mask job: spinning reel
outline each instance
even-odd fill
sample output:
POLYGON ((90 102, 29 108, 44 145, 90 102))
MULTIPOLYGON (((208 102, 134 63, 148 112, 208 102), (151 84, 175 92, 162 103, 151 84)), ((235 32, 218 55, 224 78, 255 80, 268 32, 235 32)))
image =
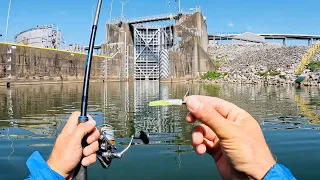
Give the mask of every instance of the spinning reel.
POLYGON ((140 139, 145 144, 149 144, 149 134, 143 131, 140 131, 139 135, 134 136, 134 134, 131 138, 131 140, 129 144, 123 151, 119 152, 112 152, 118 149, 116 148, 115 143, 115 138, 114 134, 115 130, 114 129, 111 125, 105 124, 104 125, 98 126, 98 130, 99 130, 101 135, 99 141, 99 150, 97 153, 97 157, 102 167, 106 169, 110 167, 112 162, 112 159, 118 159, 122 158, 123 154, 128 151, 132 143, 133 139, 140 139))

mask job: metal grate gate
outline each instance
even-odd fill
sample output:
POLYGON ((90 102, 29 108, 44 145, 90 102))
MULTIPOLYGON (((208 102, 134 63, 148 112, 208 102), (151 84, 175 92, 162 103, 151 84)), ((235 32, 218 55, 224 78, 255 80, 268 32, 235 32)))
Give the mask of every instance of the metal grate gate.
POLYGON ((159 80, 161 76, 163 78, 167 78, 169 74, 168 58, 167 51, 173 44, 173 37, 171 29, 173 27, 153 27, 143 26, 134 26, 134 76, 136 80, 159 80), (165 62, 161 64, 161 60, 165 60, 165 62), (165 69, 159 69, 161 68, 167 68, 165 69), (162 51, 162 56, 160 55, 162 51), (160 71, 162 72, 160 75, 160 71))

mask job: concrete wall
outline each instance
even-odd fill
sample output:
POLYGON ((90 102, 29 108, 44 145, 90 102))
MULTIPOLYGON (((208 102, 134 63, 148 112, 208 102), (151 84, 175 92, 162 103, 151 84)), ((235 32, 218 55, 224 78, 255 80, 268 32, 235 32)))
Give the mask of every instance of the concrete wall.
POLYGON ((190 78, 191 67, 188 60, 189 59, 192 57, 188 57, 186 53, 182 53, 176 52, 171 51, 169 55, 171 70, 171 79, 186 78, 190 78))
POLYGON ((129 80, 133 79, 134 56, 133 41, 133 29, 130 24, 125 23, 123 24, 107 24, 106 26, 107 30, 106 35, 107 43, 102 45, 102 55, 112 57, 108 62, 107 80, 125 80, 126 73, 125 66, 125 42, 126 44, 126 48, 128 52, 129 64, 129 80))
MULTIPOLYGON (((180 19, 177 21, 177 25, 175 27, 175 37, 182 37, 182 42, 179 43, 179 47, 176 49, 180 56, 187 58, 186 60, 189 67, 185 73, 195 78, 199 78, 203 74, 211 70, 215 70, 213 63, 207 53, 208 47, 208 38, 207 25, 204 18, 200 12, 190 15, 182 15, 180 19)), ((174 62, 177 62, 177 59, 173 59, 174 62)), ((174 78, 180 78, 178 76, 174 78)))
MULTIPOLYGON (((12 73, 11 82, 49 81, 78 81, 83 80, 85 68, 86 59, 86 55, 82 54, 58 51, 41 49, 29 47, 21 46, 16 46, 16 49, 13 48, 11 54, 8 54, 8 50, 13 46, 4 44, 0 44, 0 81, 7 81, 7 74, 12 73), (11 61, 9 64, 7 60, 11 55, 11 61), (7 65, 11 65, 11 70, 9 70, 7 65)), ((98 80, 103 80, 103 69, 100 67, 105 59, 101 57, 94 57, 92 63, 91 74, 91 78, 98 80)))

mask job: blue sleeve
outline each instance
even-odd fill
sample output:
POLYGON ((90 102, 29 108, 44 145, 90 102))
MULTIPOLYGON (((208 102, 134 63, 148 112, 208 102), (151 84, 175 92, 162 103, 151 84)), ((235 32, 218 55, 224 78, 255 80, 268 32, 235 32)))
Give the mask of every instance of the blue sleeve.
POLYGON ((267 180, 273 180, 277 179, 278 180, 278 179, 285 180, 296 180, 296 179, 292 174, 288 168, 287 168, 283 165, 279 164, 275 164, 268 172, 264 178, 262 179, 267 180))
POLYGON ((31 174, 25 179, 28 180, 51 180, 64 180, 66 179, 59 174, 51 169, 44 159, 42 157, 38 151, 36 151, 30 156, 26 163, 27 166, 31 174))

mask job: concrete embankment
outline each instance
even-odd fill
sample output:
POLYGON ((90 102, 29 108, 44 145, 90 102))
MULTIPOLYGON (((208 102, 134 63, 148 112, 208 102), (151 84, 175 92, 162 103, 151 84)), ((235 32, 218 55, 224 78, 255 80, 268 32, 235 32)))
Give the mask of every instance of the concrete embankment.
MULTIPOLYGON (((9 81, 13 84, 34 84, 51 83, 82 82, 83 80, 86 63, 86 56, 85 54, 62 51, 36 47, 32 47, 23 45, 13 45, 4 43, 0 43, 0 85, 5 85, 9 81)), ((91 77, 93 81, 102 81, 104 77, 104 73, 102 67, 105 57, 99 56, 94 56, 93 58, 91 72, 91 77)))
MULTIPOLYGON (((213 81, 216 82, 238 83, 249 84, 262 83, 275 85, 288 84, 294 84, 296 77, 296 69, 303 56, 307 54, 311 47, 312 46, 285 46, 277 44, 231 44, 229 45, 213 45, 209 46, 208 51, 213 60, 219 67, 217 71, 226 74, 223 78, 213 81)), ((320 81, 320 72, 316 69, 312 72, 306 68, 304 72, 310 72, 311 78, 303 84, 307 85, 319 85, 320 81)), ((312 62, 320 62, 320 52, 317 52, 310 61, 312 62)))

